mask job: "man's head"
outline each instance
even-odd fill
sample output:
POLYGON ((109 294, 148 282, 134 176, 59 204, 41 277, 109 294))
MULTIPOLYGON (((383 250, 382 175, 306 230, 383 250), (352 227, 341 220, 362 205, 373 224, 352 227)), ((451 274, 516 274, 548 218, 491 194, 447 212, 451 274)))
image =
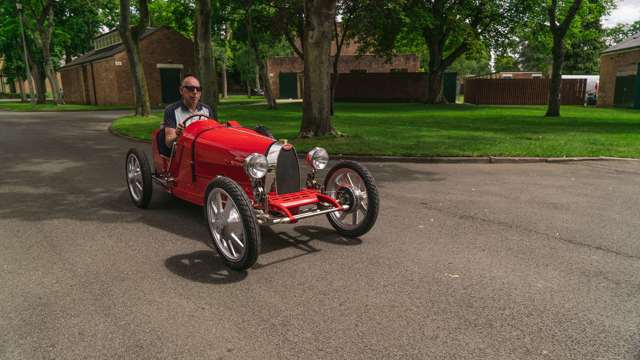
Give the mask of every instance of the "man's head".
POLYGON ((201 89, 199 80, 194 76, 196 75, 188 74, 183 77, 183 79, 180 88, 180 92, 182 100, 186 106, 191 107, 196 107, 200 101, 201 93, 201 89))

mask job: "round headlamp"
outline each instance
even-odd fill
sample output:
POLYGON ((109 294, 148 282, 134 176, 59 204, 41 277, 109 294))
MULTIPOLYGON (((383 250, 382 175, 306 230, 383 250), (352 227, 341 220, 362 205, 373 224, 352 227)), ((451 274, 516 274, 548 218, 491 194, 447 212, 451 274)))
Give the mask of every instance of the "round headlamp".
POLYGON ((264 177, 266 174, 268 169, 268 165, 266 157, 263 154, 253 153, 245 158, 244 167, 245 171, 251 178, 258 179, 264 177))
POLYGON ((316 147, 309 151, 306 157, 306 160, 312 168, 316 170, 320 170, 324 169, 327 165, 329 160, 329 156, 327 151, 324 148, 316 147))

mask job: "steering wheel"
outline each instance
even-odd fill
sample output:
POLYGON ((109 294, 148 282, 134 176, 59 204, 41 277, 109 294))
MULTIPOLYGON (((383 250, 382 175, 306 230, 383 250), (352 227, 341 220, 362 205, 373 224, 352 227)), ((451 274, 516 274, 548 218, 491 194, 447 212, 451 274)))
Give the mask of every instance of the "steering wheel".
POLYGON ((200 118, 209 119, 209 116, 202 114, 195 114, 191 115, 181 122, 183 123, 185 130, 188 125, 189 125, 193 122, 195 118, 198 118, 198 120, 202 119, 200 118))

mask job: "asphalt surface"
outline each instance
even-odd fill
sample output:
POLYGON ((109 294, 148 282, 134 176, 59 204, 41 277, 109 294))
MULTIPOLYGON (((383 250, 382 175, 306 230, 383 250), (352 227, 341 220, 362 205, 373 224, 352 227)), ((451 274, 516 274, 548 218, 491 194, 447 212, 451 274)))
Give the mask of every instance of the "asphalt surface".
POLYGON ((367 163, 378 183, 382 204, 377 225, 359 240, 338 237, 324 218, 315 218, 299 224, 263 228, 263 250, 256 267, 246 272, 229 272, 212 248, 201 209, 161 194, 154 197, 150 210, 139 210, 130 203, 124 182, 124 155, 130 146, 149 147, 110 135, 106 128, 118 112, 28 113, 0 112, 0 313, 0 359, 173 358, 250 359, 640 359, 640 163, 633 161, 586 162, 555 164, 425 164, 367 163))

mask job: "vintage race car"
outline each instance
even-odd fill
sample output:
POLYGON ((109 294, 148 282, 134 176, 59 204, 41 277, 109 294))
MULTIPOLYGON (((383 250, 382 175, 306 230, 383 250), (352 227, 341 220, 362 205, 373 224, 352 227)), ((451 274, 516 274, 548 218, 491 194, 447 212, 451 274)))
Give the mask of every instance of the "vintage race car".
POLYGON ((317 147, 308 152, 305 158, 311 169, 302 188, 297 153, 292 144, 274 139, 266 128, 260 126, 253 129, 242 127, 236 120, 223 123, 196 114, 185 120, 185 130, 170 149, 164 142, 164 132, 161 128, 152 132, 153 173, 144 151, 133 148, 127 152, 125 166, 126 179, 131 201, 140 208, 146 208, 151 200, 154 183, 177 198, 202 206, 215 247, 228 266, 238 270, 247 269, 257 261, 261 242, 260 225, 295 223, 302 219, 325 214, 330 224, 344 237, 358 237, 368 232, 376 222, 379 206, 379 197, 374 178, 364 166, 354 161, 340 161, 328 171, 322 184, 316 179, 317 171, 325 168, 330 160, 326 150, 317 147))

